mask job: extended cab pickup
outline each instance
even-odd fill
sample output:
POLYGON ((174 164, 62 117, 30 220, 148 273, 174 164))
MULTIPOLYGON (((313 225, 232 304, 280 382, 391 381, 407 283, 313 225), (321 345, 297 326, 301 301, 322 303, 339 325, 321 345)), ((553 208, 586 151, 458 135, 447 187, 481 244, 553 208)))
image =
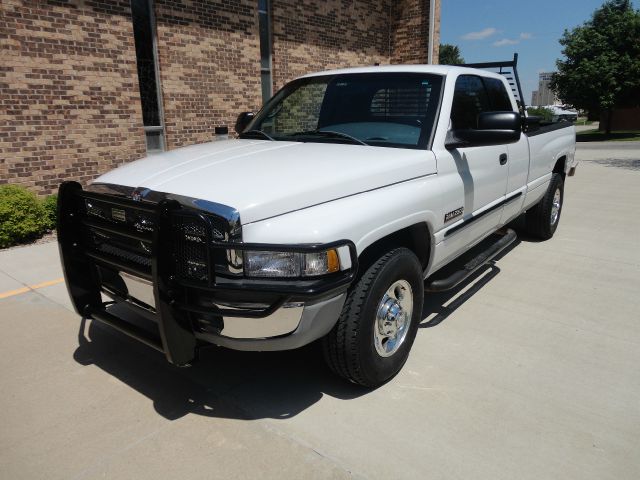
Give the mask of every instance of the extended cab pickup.
POLYGON ((59 243, 67 287, 78 314, 107 324, 159 350, 175 365, 190 365, 201 346, 212 344, 240 350, 289 350, 321 339, 328 366, 339 375, 360 385, 377 386, 394 376, 405 363, 421 320, 424 294, 454 287, 512 242, 516 233, 504 226, 525 212, 527 230, 543 240, 554 235, 560 217, 565 177, 574 171, 575 131, 570 123, 541 127, 525 115, 504 76, 483 69, 447 66, 413 65, 345 69, 307 75, 284 86, 257 114, 241 113, 236 124, 239 138, 189 146, 139 160, 104 174, 86 188, 75 182, 62 183, 59 196, 59 243))

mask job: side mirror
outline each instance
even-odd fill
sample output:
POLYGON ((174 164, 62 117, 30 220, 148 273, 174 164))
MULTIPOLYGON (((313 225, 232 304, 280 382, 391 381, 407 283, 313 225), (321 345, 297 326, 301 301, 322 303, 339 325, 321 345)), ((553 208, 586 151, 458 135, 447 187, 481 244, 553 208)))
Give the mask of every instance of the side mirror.
POLYGON ((445 148, 449 149, 471 147, 509 144, 517 142, 520 138, 522 127, 521 114, 514 112, 483 112, 478 115, 477 129, 464 129, 452 130, 447 133, 447 137, 445 141, 445 148))
POLYGON ((525 119, 526 132, 532 132, 540 129, 541 125, 542 120, 543 122, 543 117, 539 116, 527 116, 525 119))
POLYGON ((242 112, 237 118, 234 129, 237 134, 242 133, 246 128, 249 123, 253 120, 255 116, 255 112, 242 112))

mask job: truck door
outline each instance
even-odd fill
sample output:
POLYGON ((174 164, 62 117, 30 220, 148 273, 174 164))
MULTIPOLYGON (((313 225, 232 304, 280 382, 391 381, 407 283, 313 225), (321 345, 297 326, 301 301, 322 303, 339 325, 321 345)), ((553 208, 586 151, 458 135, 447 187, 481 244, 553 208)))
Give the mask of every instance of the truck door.
MULTIPOLYGON (((500 223, 507 188, 508 172, 508 150, 506 145, 498 145, 438 150, 438 177, 443 190, 441 215, 442 229, 438 229, 438 238, 442 240, 434 262, 435 269, 444 264, 496 229, 500 223)), ((472 129, 477 128, 478 113, 493 110, 483 78, 477 75, 461 75, 456 79, 449 123, 449 129, 472 129)))
MULTIPOLYGON (((464 210, 465 218, 469 215, 473 217, 483 215, 473 222, 483 226, 472 229, 481 235, 499 224, 502 208, 492 208, 504 199, 507 190, 508 170, 508 150, 506 145, 460 148, 451 150, 459 174, 464 188, 464 210)), ((482 78, 475 75, 460 75, 456 81, 451 113, 451 128, 456 129, 476 128, 478 114, 487 111, 497 111, 491 104, 489 95, 482 78)))
MULTIPOLYGON (((521 212, 526 192, 527 179, 529 171, 529 146, 527 136, 523 134, 518 142, 507 145, 507 162, 508 176, 506 192, 506 199, 500 223, 505 224, 514 218, 521 212)), ((513 103, 507 91, 506 83, 500 79, 484 77, 482 79, 488 94, 491 107, 493 111, 517 111, 517 105, 513 103)))

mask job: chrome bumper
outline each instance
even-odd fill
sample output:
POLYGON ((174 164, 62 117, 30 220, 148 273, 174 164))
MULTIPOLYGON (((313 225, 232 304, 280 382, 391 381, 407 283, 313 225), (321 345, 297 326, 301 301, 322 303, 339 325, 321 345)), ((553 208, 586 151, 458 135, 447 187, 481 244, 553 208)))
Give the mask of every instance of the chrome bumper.
MULTIPOLYGON (((270 315, 261 318, 239 317, 222 317, 222 328, 213 331, 206 328, 195 332, 196 338, 205 342, 237 350, 252 351, 269 351, 293 349, 303 346, 316 340, 327 334, 335 324, 340 314, 347 295, 343 294, 312 304, 298 302, 285 304, 270 315)), ((120 273, 132 297, 125 302, 121 298, 119 303, 133 307, 142 303, 153 307, 153 287, 150 282, 130 275, 120 273)), ((224 305, 224 308, 234 308, 234 305, 224 305)), ((262 304, 254 308, 263 308, 262 304)))
POLYGON ((271 351, 295 349, 308 344, 326 335, 333 328, 339 317, 347 295, 343 293, 335 297, 310 305, 305 305, 295 311, 300 316, 294 329, 279 335, 273 335, 262 338, 257 336, 258 330, 253 330, 253 337, 230 337, 226 333, 251 325, 251 328, 255 328, 255 321, 262 321, 265 325, 260 329, 272 333, 279 329, 283 331, 290 328, 292 317, 283 307, 268 317, 260 319, 249 319, 252 323, 245 323, 244 319, 236 317, 229 319, 229 325, 235 324, 239 320, 241 321, 234 327, 219 333, 196 332, 196 338, 217 345, 237 350, 252 351, 271 351))

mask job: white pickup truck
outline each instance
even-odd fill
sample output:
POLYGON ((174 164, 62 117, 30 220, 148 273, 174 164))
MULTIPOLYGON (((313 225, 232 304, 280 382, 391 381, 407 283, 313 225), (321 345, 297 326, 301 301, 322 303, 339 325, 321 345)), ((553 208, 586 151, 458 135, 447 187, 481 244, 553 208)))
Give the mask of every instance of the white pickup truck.
POLYGON ((542 128, 523 116, 507 79, 484 69, 446 66, 412 65, 345 69, 311 74, 288 83, 257 114, 241 113, 235 126, 240 138, 188 146, 130 163, 99 177, 85 189, 77 182, 66 182, 60 187, 58 236, 67 287, 78 314, 107 324, 159 350, 175 365, 188 365, 195 360, 199 348, 210 344, 241 350, 284 350, 321 340, 328 365, 337 374, 359 385, 378 386, 393 377, 406 362, 421 319, 425 292, 452 289, 515 239, 515 233, 504 226, 525 212, 528 232, 544 240, 553 236, 560 218, 565 177, 573 173, 575 144, 574 126, 566 122, 542 128), (123 310, 134 312, 145 322, 132 322, 123 310))

